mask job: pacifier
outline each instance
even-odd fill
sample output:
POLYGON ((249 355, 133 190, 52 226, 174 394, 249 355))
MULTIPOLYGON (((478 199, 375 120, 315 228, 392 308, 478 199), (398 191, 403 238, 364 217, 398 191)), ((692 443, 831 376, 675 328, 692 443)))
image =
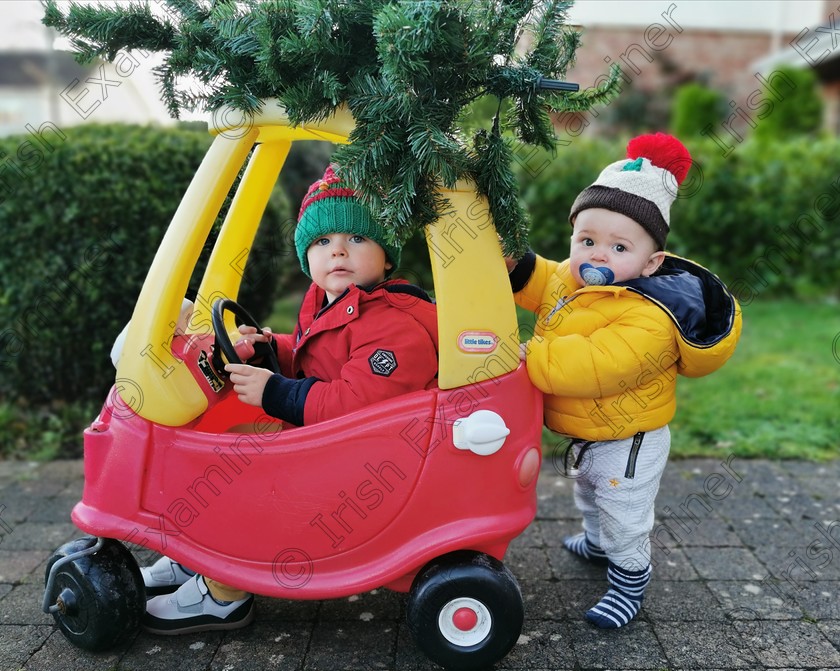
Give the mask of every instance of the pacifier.
POLYGON ((579 271, 582 279, 587 286, 600 286, 613 283, 615 275, 607 266, 596 267, 588 263, 585 263, 580 266, 579 271))

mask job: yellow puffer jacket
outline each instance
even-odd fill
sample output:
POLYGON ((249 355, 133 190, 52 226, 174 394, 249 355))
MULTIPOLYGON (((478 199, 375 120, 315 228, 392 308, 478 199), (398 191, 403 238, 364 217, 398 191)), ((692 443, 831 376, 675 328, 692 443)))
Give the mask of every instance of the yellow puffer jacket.
POLYGON ((537 318, 527 355, 527 366, 531 382, 545 393, 545 424, 561 434, 592 441, 614 440, 662 427, 673 418, 676 407, 676 373, 696 378, 715 371, 732 355, 741 332, 741 311, 734 297, 715 275, 692 261, 669 255, 656 275, 614 285, 580 287, 572 275, 568 261, 557 263, 529 253, 510 275, 517 304, 535 313, 537 318))

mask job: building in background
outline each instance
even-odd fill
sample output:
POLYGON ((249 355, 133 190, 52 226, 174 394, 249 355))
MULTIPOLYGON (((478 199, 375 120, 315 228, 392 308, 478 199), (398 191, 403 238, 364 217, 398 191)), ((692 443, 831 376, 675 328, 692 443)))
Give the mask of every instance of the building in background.
POLYGON ((65 125, 58 102, 57 82, 80 81, 90 76, 91 69, 79 66, 69 53, 53 52, 45 50, 0 51, 0 137, 23 132, 26 125, 40 124, 45 120, 55 120, 59 126, 65 125))
MULTIPOLYGON (((824 85, 828 128, 840 132, 840 52, 835 15, 840 16, 839 0, 735 0, 708 2, 701 0, 578 0, 569 12, 569 22, 581 31, 583 42, 567 78, 587 88, 602 80, 612 63, 620 65, 624 76, 622 94, 604 109, 581 115, 565 115, 557 120, 559 137, 647 128, 668 128, 674 91, 687 82, 700 82, 723 92, 735 114, 750 115, 748 100, 756 92, 773 86, 773 70, 781 64, 814 68, 824 85)), ((160 56, 121 53, 115 62, 83 67, 75 63, 67 50, 70 44, 39 23, 44 11, 39 0, 3 0, 0 4, 0 135, 24 133, 27 127, 39 128, 47 122, 61 129, 82 123, 109 122, 172 124, 155 84, 153 69, 160 61, 160 56)))
POLYGON ((3 0, 0 4, 0 136, 28 133, 41 128, 62 129, 83 123, 106 123, 115 122, 168 125, 173 123, 158 95, 152 70, 158 61, 155 55, 120 54, 115 62, 81 66, 74 61, 67 41, 57 41, 54 32, 41 24, 43 8, 38 0, 3 0))
POLYGON ((800 30, 783 48, 777 49, 754 65, 763 72, 771 72, 775 69, 784 66, 799 68, 808 68, 814 71, 820 83, 825 104, 825 128, 835 135, 840 134, 840 4, 826 1, 824 10, 819 22, 800 30))
MULTIPOLYGON (((623 74, 623 91, 613 103, 596 115, 566 115, 558 119, 558 131, 574 136, 588 129, 602 133, 628 129, 668 128, 674 91, 682 85, 697 82, 722 92, 734 114, 740 114, 742 127, 749 124, 743 117, 754 113, 749 106, 756 107, 762 95, 773 95, 773 87, 781 85, 773 76, 776 61, 771 56, 788 50, 807 31, 814 35, 814 26, 829 25, 833 11, 839 13, 836 0, 741 0, 721 2, 702 2, 695 0, 642 0, 630 3, 619 0, 581 1, 572 6, 568 21, 582 33, 582 45, 577 54, 577 62, 566 77, 586 88, 601 81, 612 64, 619 64, 623 74)), ((786 64, 801 67, 809 65, 796 51, 786 64)), ((837 36, 830 33, 823 36, 825 42, 837 41, 837 36)), ((826 89, 823 94, 828 98, 836 94, 826 89)))

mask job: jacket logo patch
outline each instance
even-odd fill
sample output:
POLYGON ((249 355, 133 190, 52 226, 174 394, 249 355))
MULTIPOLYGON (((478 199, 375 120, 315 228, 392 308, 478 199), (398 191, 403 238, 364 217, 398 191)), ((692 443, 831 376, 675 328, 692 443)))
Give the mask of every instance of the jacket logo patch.
POLYGON ((369 363, 373 374, 388 377, 397 369, 398 365, 394 353, 388 350, 378 349, 369 357, 369 363))

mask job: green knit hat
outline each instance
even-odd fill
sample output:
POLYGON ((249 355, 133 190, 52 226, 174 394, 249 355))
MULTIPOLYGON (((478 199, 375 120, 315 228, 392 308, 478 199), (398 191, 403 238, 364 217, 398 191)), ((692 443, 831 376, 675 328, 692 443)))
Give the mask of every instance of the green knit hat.
POLYGON ((376 242, 385 252, 388 261, 392 264, 392 268, 386 271, 386 278, 399 266, 401 249, 389 241, 387 233, 383 227, 374 220, 367 208, 363 206, 352 189, 336 175, 332 165, 329 165, 322 178, 311 185, 301 204, 295 236, 295 246, 302 270, 307 276, 311 277, 307 256, 308 247, 318 238, 333 233, 349 233, 363 236, 376 242))

